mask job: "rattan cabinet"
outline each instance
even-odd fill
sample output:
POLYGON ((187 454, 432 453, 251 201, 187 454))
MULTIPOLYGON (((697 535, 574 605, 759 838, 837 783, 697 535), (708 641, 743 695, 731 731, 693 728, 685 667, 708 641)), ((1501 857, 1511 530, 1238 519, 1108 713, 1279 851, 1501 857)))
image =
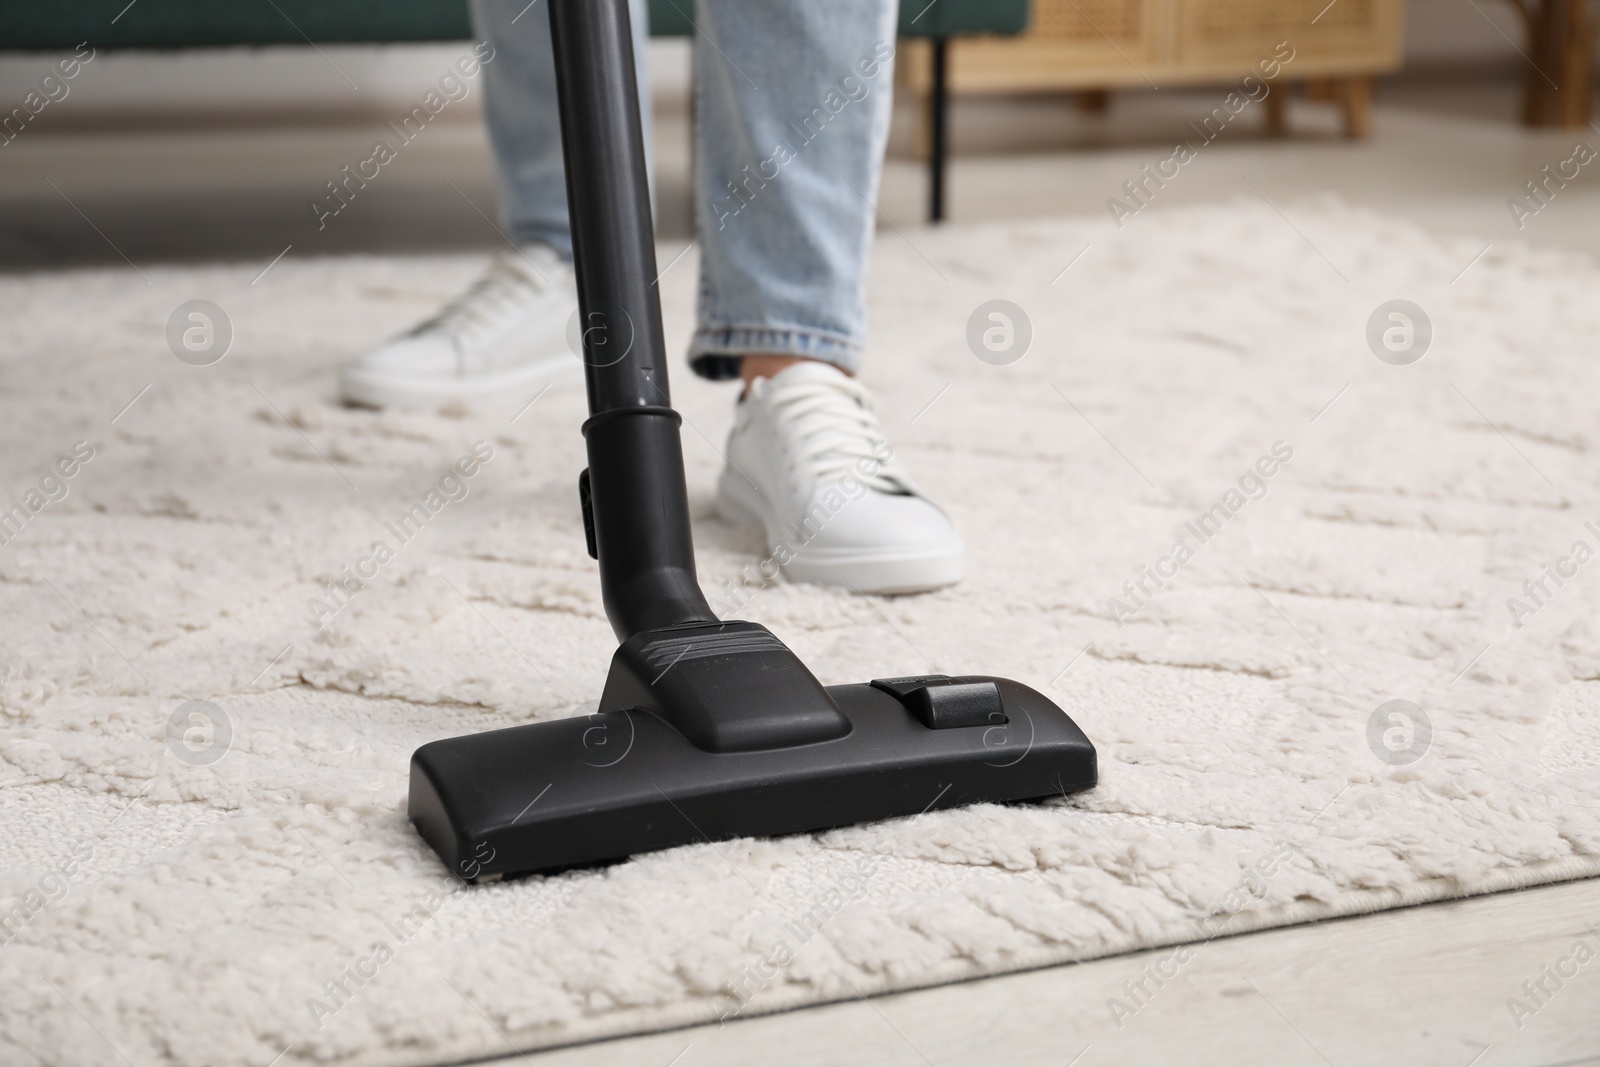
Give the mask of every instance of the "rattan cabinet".
MULTIPOLYGON (((955 39, 948 44, 949 86, 956 93, 1078 92, 1085 106, 1101 106, 1109 89, 1141 89, 1234 81, 1280 53, 1279 45, 1286 42, 1294 58, 1280 65, 1279 79, 1309 85, 1313 94, 1342 106, 1347 134, 1361 136, 1369 129, 1371 76, 1396 69, 1401 61, 1402 0, 1154 0, 1034 0, 1030 27, 1021 37, 955 39)), ((901 85, 924 96, 933 84, 929 43, 907 40, 899 56, 901 85)), ((1281 131, 1284 93, 1272 93, 1266 121, 1281 131)))

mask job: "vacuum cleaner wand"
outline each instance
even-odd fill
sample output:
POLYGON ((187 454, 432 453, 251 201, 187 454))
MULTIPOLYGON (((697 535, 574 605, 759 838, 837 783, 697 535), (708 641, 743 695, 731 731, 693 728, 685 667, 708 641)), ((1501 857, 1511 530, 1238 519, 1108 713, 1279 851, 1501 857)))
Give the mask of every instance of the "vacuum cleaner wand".
POLYGON ((1088 788, 1096 782, 1095 749, 1066 714, 1032 688, 999 678, 932 675, 825 688, 783 643, 758 624, 716 619, 696 580, 677 412, 671 408, 656 276, 653 232, 627 0, 550 0, 590 418, 584 423, 588 463, 578 485, 589 551, 598 561, 606 614, 620 642, 595 714, 431 742, 412 758, 408 812, 423 837, 455 872, 469 878, 566 868, 699 841, 807 831, 970 803, 1037 799, 1088 788))
POLYGON ((580 484, 586 531, 593 530, 591 551, 599 560, 605 609, 620 641, 643 631, 680 624, 717 622, 696 580, 677 415, 671 408, 659 301, 650 199, 626 2, 551 4, 552 25, 590 416, 584 427, 590 466, 580 484))

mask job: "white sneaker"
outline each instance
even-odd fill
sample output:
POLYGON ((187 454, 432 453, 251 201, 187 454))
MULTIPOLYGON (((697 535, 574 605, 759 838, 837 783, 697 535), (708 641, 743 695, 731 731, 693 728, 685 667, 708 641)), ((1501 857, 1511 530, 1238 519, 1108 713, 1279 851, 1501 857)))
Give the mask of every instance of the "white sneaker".
POLYGON ((341 395, 346 402, 377 407, 429 408, 451 400, 471 400, 532 391, 559 374, 580 372, 583 362, 568 349, 567 326, 577 304, 572 268, 554 250, 540 245, 497 253, 481 277, 427 320, 341 367, 339 377, 341 395))
POLYGON ((791 580, 848 587, 864 593, 905 593, 925 591, 958 582, 964 571, 964 546, 948 517, 914 488, 880 429, 869 390, 830 364, 809 361, 795 364, 770 378, 756 379, 738 406, 718 490, 719 513, 730 522, 763 526, 773 563, 791 580))

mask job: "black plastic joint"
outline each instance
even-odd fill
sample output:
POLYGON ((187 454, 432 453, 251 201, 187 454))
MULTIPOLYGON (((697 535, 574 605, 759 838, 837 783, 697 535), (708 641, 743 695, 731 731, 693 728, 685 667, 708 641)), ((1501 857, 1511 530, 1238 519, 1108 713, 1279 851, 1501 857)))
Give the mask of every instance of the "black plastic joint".
POLYGON ((852 727, 826 691, 794 653, 764 627, 750 622, 733 622, 682 625, 639 633, 624 641, 615 654, 598 710, 603 713, 636 709, 651 711, 666 721, 695 746, 707 752, 740 752, 812 744, 848 735, 852 727))
POLYGON ((585 468, 581 473, 579 479, 579 497, 587 551, 591 558, 598 560, 599 556, 596 537, 589 469, 585 468))

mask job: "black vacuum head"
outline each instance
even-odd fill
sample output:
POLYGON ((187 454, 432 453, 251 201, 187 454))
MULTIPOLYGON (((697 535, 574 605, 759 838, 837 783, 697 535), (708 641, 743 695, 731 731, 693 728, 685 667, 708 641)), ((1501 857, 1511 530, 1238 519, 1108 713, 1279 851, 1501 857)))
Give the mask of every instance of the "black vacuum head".
POLYGON ((437 741, 421 747, 412 759, 409 814, 424 838, 451 868, 467 877, 563 869, 696 842, 811 831, 974 803, 1034 800, 1083 790, 1096 784, 1096 750, 1069 717, 1047 698, 1021 683, 989 677, 923 676, 823 688, 787 648, 761 626, 741 622, 678 627, 637 635, 619 648, 598 713, 437 741))

